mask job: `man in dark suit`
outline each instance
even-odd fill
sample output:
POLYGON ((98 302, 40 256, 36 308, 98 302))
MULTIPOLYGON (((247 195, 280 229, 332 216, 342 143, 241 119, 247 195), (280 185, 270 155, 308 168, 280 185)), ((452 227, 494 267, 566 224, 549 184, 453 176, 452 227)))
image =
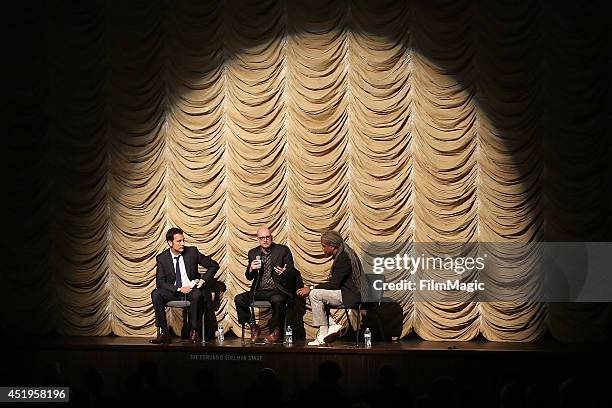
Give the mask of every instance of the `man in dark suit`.
POLYGON ((150 340, 151 343, 157 344, 169 342, 170 338, 166 320, 165 306, 168 301, 185 299, 190 301, 190 342, 195 343, 201 341, 197 330, 199 321, 198 309, 202 301, 210 303, 213 298, 207 286, 219 268, 218 263, 208 256, 203 255, 196 247, 185 246, 183 231, 178 228, 170 228, 165 235, 169 248, 157 255, 156 286, 151 295, 155 312, 156 326, 161 329, 155 339, 150 340), (202 266, 205 270, 203 277, 198 279, 198 265, 202 266))
POLYGON ((260 245, 248 251, 248 260, 245 275, 248 280, 253 280, 250 291, 239 294, 235 298, 235 303, 238 315, 238 319, 241 324, 249 323, 251 332, 251 340, 255 342, 261 330, 254 320, 253 312, 249 306, 252 300, 266 300, 272 303, 272 316, 269 324, 271 333, 265 339, 267 343, 277 343, 281 337, 280 327, 284 319, 285 305, 289 297, 293 295, 295 283, 294 265, 291 252, 287 246, 274 243, 269 229, 263 226, 257 230, 257 238, 260 245))

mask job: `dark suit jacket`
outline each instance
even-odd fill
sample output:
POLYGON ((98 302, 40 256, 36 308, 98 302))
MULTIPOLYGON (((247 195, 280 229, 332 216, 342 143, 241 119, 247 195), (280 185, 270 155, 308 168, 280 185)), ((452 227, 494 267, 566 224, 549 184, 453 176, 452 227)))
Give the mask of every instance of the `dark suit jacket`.
MULTIPOLYGON (((280 244, 273 243, 270 249, 272 271, 271 272, 273 281, 278 289, 290 297, 293 297, 295 290, 295 273, 293 260, 291 252, 287 246, 280 244), (278 266, 282 268, 286 263, 287 267, 286 272, 280 275, 274 271, 274 266, 278 266)), ((256 285, 260 286, 261 280, 254 279, 257 275, 258 271, 249 272, 249 267, 252 261, 258 256, 262 256, 262 251, 260 246, 251 249, 248 253, 248 260, 245 275, 248 280, 254 280, 251 286, 251 290, 258 289, 254 286, 256 285)))
MULTIPOLYGON (((206 282, 202 288, 206 288, 206 284, 212 279, 219 268, 218 263, 208 256, 203 255, 196 247, 189 247, 185 246, 182 254, 186 268, 186 272, 190 280, 200 278, 198 271, 198 264, 205 268, 206 271, 202 278, 206 282)), ((175 292, 179 289, 175 284, 176 276, 173 258, 169 248, 161 253, 156 258, 157 263, 156 280, 156 287, 166 289, 175 292)))
POLYGON ((321 284, 315 286, 315 289, 341 290, 343 304, 349 306, 353 306, 361 300, 360 292, 360 288, 357 288, 352 278, 352 265, 347 254, 343 250, 335 260, 332 269, 330 278, 328 282, 321 284))

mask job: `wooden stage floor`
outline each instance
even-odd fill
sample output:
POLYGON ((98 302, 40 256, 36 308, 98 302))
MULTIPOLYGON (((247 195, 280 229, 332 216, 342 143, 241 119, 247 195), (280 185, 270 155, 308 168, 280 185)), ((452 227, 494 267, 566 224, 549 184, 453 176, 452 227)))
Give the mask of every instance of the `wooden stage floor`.
POLYGON ((328 361, 336 362, 342 373, 340 384, 350 396, 357 396, 377 387, 380 368, 384 365, 391 365, 398 374, 397 383, 416 395, 428 391, 433 380, 442 375, 452 376, 462 390, 474 389, 488 401, 494 400, 501 386, 510 381, 519 381, 525 384, 544 383, 553 386, 571 376, 592 377, 599 366, 611 356, 607 344, 562 344, 550 338, 531 343, 500 343, 478 339, 467 342, 449 342, 427 341, 412 337, 393 342, 377 342, 369 349, 355 347, 348 336, 327 347, 307 347, 304 341, 296 341, 292 346, 257 344, 241 345, 240 339, 229 334, 222 346, 213 340, 205 344, 191 344, 175 337, 170 345, 154 345, 148 343, 149 338, 137 337, 46 337, 22 339, 5 339, 1 342, 3 366, 2 386, 17 385, 34 385, 41 380, 42 367, 51 363, 58 364, 72 387, 82 387, 84 374, 93 369, 101 370, 105 375, 107 388, 116 395, 121 395, 131 374, 144 362, 154 365, 165 384, 180 393, 188 391, 199 373, 213 377, 216 389, 236 403, 247 390, 247 386, 254 383, 263 368, 271 368, 277 373, 286 395, 299 395, 315 380, 321 363, 328 361))
POLYGON ((598 343, 586 344, 565 344, 548 337, 534 342, 493 342, 480 338, 469 341, 429 341, 414 337, 406 338, 398 341, 374 342, 371 348, 365 349, 362 339, 357 348, 349 334, 329 346, 306 346, 307 341, 295 341, 292 346, 281 344, 248 343, 243 345, 240 339, 230 334, 221 346, 216 340, 209 340, 204 344, 200 343, 192 344, 174 335, 170 344, 155 345, 148 342, 151 337, 121 337, 115 336, 93 337, 63 337, 59 336, 21 339, 14 339, 12 345, 20 349, 93 350, 172 351, 189 352, 206 350, 220 352, 226 351, 239 352, 283 353, 287 354, 304 353, 327 354, 377 354, 394 355, 419 352, 456 352, 535 353, 572 353, 589 354, 595 352, 609 352, 607 345, 598 343))

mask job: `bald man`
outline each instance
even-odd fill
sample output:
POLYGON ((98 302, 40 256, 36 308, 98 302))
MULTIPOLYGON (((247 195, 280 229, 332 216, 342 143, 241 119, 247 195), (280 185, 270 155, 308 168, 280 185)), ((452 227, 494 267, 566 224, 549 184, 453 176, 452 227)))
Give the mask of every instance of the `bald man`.
POLYGON ((260 328, 255 322, 253 311, 249 306, 251 301, 263 300, 270 301, 272 305, 272 317, 269 322, 270 334, 264 339, 268 343, 276 343, 280 341, 283 334, 280 329, 284 320, 285 306, 288 299, 293 293, 295 284, 294 265, 291 252, 287 246, 274 243, 272 235, 268 227, 260 227, 257 231, 257 238, 260 245, 248 251, 248 260, 245 274, 247 279, 252 281, 251 290, 240 294, 234 298, 240 324, 249 323, 251 331, 251 341, 255 343, 260 333, 260 328))

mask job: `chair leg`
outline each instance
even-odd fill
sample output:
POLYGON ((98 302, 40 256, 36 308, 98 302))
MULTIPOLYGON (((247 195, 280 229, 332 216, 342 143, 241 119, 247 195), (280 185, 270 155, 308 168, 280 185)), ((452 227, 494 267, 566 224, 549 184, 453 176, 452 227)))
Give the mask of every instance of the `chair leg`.
POLYGON ((348 326, 350 326, 352 329, 352 325, 350 321, 350 316, 348 310, 349 309, 344 309, 346 320, 347 318, 348 326))
POLYGON ((285 337, 284 337, 287 331, 287 320, 288 306, 286 303, 285 306, 284 316, 283 323, 283 331, 282 335, 284 340, 286 341, 285 337))
POLYGON ((255 324, 256 322, 256 318, 255 311, 254 307, 250 307, 251 314, 249 319, 249 323, 251 324, 255 324))
POLYGON ((189 338, 189 324, 190 326, 189 317, 188 308, 183 308, 183 323, 182 336, 180 336, 184 339, 189 338))
POLYGON ((202 331, 201 339, 202 343, 204 343, 206 342, 205 335, 205 322, 207 309, 204 305, 202 315, 201 321, 202 319, 202 327, 201 331, 202 331))
POLYGON ((385 334, 384 329, 380 315, 378 311, 377 310, 375 314, 379 330, 384 343, 385 342, 387 341, 385 334))
POLYGON ((245 329, 245 323, 242 323, 241 326, 241 344, 243 347, 244 343, 245 329))
MULTIPOLYGON (((356 346, 358 346, 359 327, 360 316, 360 312, 357 317, 357 321, 356 338, 356 346)), ((349 309, 344 309, 346 318, 347 318, 348 325, 352 328, 352 325, 350 321, 350 316, 348 310, 349 309)))
POLYGON ((359 336, 361 325, 360 327, 361 321, 361 304, 358 305, 357 322, 357 328, 356 333, 355 346, 358 347, 359 347, 359 336))

